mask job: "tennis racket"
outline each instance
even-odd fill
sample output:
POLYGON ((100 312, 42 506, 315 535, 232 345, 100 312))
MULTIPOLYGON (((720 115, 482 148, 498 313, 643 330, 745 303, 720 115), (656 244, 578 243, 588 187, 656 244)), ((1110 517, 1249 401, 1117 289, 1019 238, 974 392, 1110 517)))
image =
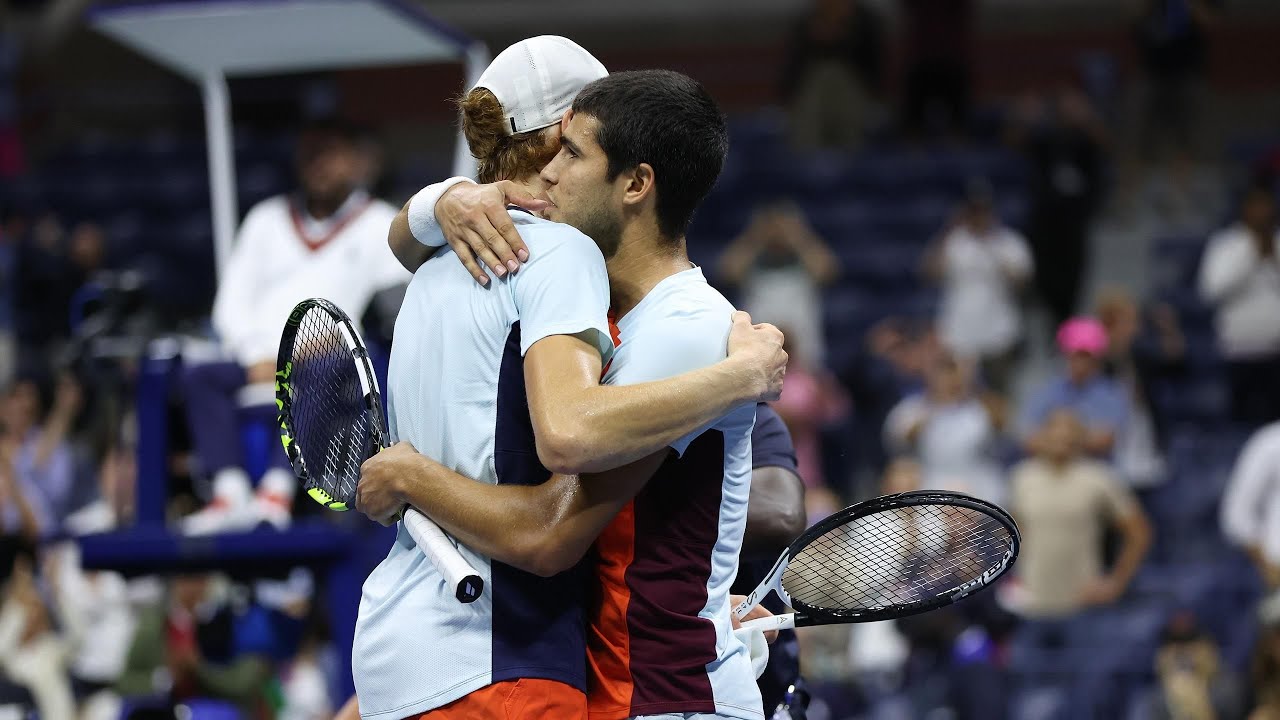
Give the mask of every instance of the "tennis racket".
MULTIPOLYGON (((354 505, 362 463, 389 445, 377 382, 366 348, 347 314, 328 300, 313 298, 297 304, 286 323, 278 355, 275 392, 282 442, 296 475, 312 498, 332 510, 344 511, 354 505)), ((413 508, 406 507, 401 517, 410 536, 448 582, 459 602, 470 603, 481 597, 484 582, 438 525, 413 508)))
POLYGON ((733 611, 740 620, 773 591, 795 612, 744 622, 742 627, 778 630, 817 625, 877 621, 918 614, 949 605, 990 585, 1012 566, 1019 552, 1020 536, 1014 520, 998 506, 961 493, 938 491, 916 491, 880 497, 850 506, 817 523, 785 550, 765 579, 733 611))

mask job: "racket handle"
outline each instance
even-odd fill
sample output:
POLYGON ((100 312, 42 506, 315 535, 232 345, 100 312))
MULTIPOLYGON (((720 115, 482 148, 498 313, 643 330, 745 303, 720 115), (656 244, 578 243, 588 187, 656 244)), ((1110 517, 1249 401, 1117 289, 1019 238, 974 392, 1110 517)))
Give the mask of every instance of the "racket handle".
POLYGON ((740 627, 744 629, 759 629, 765 632, 773 631, 795 629, 795 613, 786 613, 784 614, 750 620, 742 623, 740 627))
POLYGON ((463 557, 456 547, 439 526, 416 509, 407 508, 403 515, 403 521, 407 530, 421 551, 430 559, 452 588, 458 601, 463 604, 474 602, 482 595, 484 584, 483 580, 463 557))

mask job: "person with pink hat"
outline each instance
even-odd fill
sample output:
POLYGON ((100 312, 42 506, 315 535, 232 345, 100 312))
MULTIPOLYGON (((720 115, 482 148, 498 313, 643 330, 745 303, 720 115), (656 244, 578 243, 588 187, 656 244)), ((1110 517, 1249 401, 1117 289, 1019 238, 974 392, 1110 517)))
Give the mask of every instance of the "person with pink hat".
POLYGON ((1088 453, 1098 458, 1111 458, 1119 435, 1124 432, 1130 412, 1129 401, 1123 387, 1103 373, 1103 364, 1109 343, 1106 331, 1101 322, 1092 317, 1078 316, 1068 320, 1060 326, 1057 335, 1057 344, 1066 361, 1065 372, 1054 377, 1035 391, 1022 408, 1017 429, 1025 450, 1034 454, 1040 449, 1042 428, 1053 411, 1064 408, 1073 410, 1086 426, 1084 446, 1088 453))

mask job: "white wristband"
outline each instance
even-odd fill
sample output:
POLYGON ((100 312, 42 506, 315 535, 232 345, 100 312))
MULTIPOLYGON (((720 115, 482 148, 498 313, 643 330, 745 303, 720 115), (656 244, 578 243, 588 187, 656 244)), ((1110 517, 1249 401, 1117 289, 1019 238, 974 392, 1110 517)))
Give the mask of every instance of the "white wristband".
POLYGON ((469 178, 458 176, 424 187, 410 199, 407 217, 409 228, 414 238, 424 245, 430 247, 440 247, 447 244, 435 215, 435 206, 446 191, 461 182, 474 182, 469 178))

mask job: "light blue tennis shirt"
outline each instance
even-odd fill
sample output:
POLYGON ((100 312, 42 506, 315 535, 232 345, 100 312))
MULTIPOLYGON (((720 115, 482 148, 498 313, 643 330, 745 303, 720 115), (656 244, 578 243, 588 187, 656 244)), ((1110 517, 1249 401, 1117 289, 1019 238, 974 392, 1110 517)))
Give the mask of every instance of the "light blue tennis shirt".
MULTIPOLYGON (((424 454, 463 475, 488 483, 538 484, 552 475, 538 461, 525 391, 522 356, 535 342, 550 335, 571 334, 589 337, 607 362, 613 351, 607 320, 609 288, 603 257, 594 242, 574 228, 512 210, 511 218, 530 251, 530 260, 517 272, 481 287, 448 248, 422 266, 411 281, 397 321, 388 377, 389 424, 393 440, 408 440, 424 454)), ((487 685, 517 678, 543 678, 562 682, 586 691, 583 567, 543 579, 480 555, 461 545, 460 550, 485 581, 484 595, 474 603, 461 605, 431 562, 415 546, 402 523, 390 552, 364 583, 351 660, 361 713, 365 719, 398 720, 443 706, 487 685)))

